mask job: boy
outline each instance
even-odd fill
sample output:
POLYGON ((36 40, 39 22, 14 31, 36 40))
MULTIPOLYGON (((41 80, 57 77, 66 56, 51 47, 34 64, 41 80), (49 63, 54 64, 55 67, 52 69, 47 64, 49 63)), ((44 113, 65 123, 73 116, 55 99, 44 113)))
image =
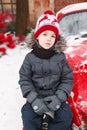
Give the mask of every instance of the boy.
POLYGON ((23 97, 27 99, 27 101, 22 108, 22 115, 24 130, 42 130, 42 123, 43 115, 46 114, 50 114, 53 116, 53 120, 50 121, 48 126, 48 130, 69 130, 71 124, 72 118, 72 113, 70 109, 69 105, 66 101, 70 94, 73 86, 73 78, 72 71, 69 65, 63 52, 66 47, 66 43, 64 38, 60 35, 59 26, 59 25, 56 18, 51 10, 47 10, 38 18, 35 30, 34 32, 31 32, 27 38, 28 48, 32 48, 31 52, 27 54, 24 60, 19 72, 20 76, 19 83, 22 91, 23 97), (50 113, 54 113, 53 115, 50 113))

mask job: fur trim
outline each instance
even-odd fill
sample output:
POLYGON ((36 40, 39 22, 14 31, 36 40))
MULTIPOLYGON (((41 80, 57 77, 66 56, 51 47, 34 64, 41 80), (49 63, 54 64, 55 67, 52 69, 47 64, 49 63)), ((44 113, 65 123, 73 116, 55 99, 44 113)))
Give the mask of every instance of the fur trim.
POLYGON ((66 41, 64 37, 60 35, 59 38, 59 39, 55 44, 55 51, 59 53, 65 51, 65 50, 67 46, 66 45, 66 41))
POLYGON ((26 45, 27 43, 27 48, 28 46, 31 50, 32 48, 32 47, 34 44, 36 40, 34 37, 34 30, 33 30, 26 36, 25 41, 26 45))
MULTIPOLYGON (((55 51, 59 53, 65 51, 66 47, 66 41, 64 37, 60 35, 59 38, 59 39, 55 44, 55 51)), ((34 37, 34 30, 33 30, 26 36, 25 41, 26 43, 28 48, 32 49, 32 46, 35 44, 36 40, 34 37)))

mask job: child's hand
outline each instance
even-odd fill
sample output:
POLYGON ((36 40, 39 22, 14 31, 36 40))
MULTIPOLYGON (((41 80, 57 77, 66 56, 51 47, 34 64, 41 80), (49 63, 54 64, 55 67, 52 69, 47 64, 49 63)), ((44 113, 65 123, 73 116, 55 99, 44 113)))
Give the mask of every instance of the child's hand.
POLYGON ((61 104, 61 103, 57 96, 55 95, 51 96, 49 96, 45 98, 44 99, 45 103, 46 103, 48 108, 52 111, 55 111, 59 109, 61 104))
POLYGON ((43 115, 44 113, 49 111, 49 110, 45 104, 44 103, 42 99, 36 98, 32 103, 32 107, 34 111, 35 112, 40 115, 43 115))

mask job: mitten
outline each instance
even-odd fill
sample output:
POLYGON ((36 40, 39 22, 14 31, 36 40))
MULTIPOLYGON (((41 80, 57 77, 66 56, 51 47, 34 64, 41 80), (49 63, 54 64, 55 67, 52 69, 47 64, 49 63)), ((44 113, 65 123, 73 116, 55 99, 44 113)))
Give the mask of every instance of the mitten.
POLYGON ((31 103, 33 104, 31 104, 34 111, 35 112, 39 115, 43 115, 44 113, 49 111, 49 110, 45 104, 44 103, 42 99, 37 98, 31 103))
POLYGON ((52 111, 55 111, 59 109, 61 104, 60 100, 58 99, 56 95, 52 95, 54 96, 49 96, 45 98, 44 99, 45 104, 46 103, 48 108, 52 111))
POLYGON ((59 99, 61 102, 65 102, 67 100, 68 96, 65 92, 61 90, 57 90, 55 94, 56 94, 56 95, 59 99))
POLYGON ((27 100, 30 104, 31 103, 35 100, 38 95, 35 91, 31 91, 27 96, 27 100))

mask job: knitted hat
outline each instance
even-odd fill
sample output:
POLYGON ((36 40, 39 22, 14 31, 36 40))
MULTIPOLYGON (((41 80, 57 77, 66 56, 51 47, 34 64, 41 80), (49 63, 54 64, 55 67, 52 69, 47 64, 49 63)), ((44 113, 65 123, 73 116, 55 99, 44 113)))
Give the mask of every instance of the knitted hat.
POLYGON ((34 35, 35 38, 37 38, 39 34, 43 32, 43 31, 50 30, 54 32, 55 32, 56 36, 56 42, 58 40, 59 32, 59 25, 57 20, 54 14, 51 10, 48 10, 43 13, 45 14, 43 14, 39 17, 37 21, 35 30, 34 35))

